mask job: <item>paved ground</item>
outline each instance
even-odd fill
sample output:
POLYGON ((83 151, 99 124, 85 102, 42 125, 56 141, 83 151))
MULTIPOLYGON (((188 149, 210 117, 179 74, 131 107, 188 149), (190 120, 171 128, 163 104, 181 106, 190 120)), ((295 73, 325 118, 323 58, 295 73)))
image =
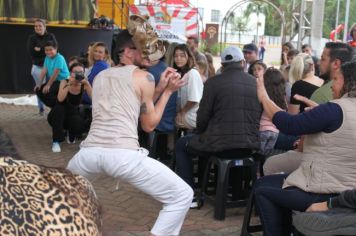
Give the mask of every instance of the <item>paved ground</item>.
MULTIPOLYGON (((149 229, 151 228, 160 209, 160 204, 148 196, 137 191, 127 184, 120 182, 120 189, 116 190, 116 181, 110 177, 101 176, 93 182, 96 191, 102 204, 104 212, 104 236, 148 235, 149 229)), ((11 138, 17 150, 23 159, 27 160, 33 163, 49 166, 64 167, 73 155, 78 149, 78 144, 71 145, 64 143, 62 146, 62 152, 56 154, 51 152, 51 134, 49 126, 44 118, 37 115, 37 109, 32 106, 17 106, 0 104, 0 126, 11 138)), ((201 210, 190 210, 184 223, 181 235, 185 236, 196 235, 212 235, 216 236, 225 235, 239 235, 243 217, 244 209, 228 209, 226 221, 217 221, 213 219, 213 207, 207 203, 201 210)))

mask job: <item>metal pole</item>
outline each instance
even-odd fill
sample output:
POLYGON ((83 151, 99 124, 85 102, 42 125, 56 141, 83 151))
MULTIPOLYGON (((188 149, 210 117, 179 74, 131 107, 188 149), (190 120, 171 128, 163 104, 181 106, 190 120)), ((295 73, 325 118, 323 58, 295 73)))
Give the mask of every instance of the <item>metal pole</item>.
POLYGON ((339 12, 340 4, 340 0, 338 0, 337 3, 337 10, 336 15, 335 30, 335 42, 337 39, 338 35, 336 29, 337 28, 339 23, 338 24, 339 20, 339 12))
POLYGON ((350 8, 350 0, 347 0, 346 3, 346 7, 345 12, 346 10, 345 17, 345 21, 344 32, 343 41, 345 42, 347 41, 348 27, 349 12, 350 8))
POLYGON ((305 4, 305 0, 301 0, 300 10, 299 21, 298 39, 297 44, 297 49, 300 50, 301 50, 302 42, 303 38, 303 34, 302 36, 304 29, 303 30, 304 24, 304 19, 303 15, 304 17, 305 4))

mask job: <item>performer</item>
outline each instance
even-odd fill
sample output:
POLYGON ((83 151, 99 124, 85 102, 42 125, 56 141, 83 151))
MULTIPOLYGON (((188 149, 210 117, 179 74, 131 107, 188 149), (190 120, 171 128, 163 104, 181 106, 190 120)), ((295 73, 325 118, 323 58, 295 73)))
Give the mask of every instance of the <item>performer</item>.
POLYGON ((156 88, 154 77, 149 73, 138 68, 137 65, 147 65, 151 61, 157 60, 164 55, 164 46, 153 31, 151 26, 147 24, 145 19, 131 15, 128 30, 124 30, 118 34, 116 50, 120 61, 120 66, 110 68, 98 74, 94 81, 92 97, 93 120, 87 138, 82 142, 80 151, 70 161, 67 168, 71 171, 89 178, 94 175, 103 172, 116 178, 124 180, 162 203, 163 207, 151 231, 151 235, 161 236, 172 235, 178 235, 193 198, 193 190, 171 170, 160 162, 148 157, 148 151, 139 147, 137 130, 139 117, 143 129, 147 132, 152 132, 161 119, 164 108, 171 94, 187 83, 179 77, 173 68, 168 68, 162 73, 160 82, 156 88), (159 97, 154 105, 154 99, 159 97))

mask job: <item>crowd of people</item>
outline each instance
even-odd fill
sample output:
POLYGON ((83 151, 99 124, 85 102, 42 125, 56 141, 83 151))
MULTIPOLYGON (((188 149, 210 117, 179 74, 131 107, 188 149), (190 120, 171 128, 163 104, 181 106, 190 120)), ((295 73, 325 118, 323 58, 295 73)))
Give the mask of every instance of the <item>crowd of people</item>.
POLYGON ((30 36, 28 46, 33 61, 32 74, 36 84, 34 89, 38 97, 38 107, 41 114, 44 110, 44 104, 51 109, 47 118, 52 130, 52 152, 61 152, 60 143, 66 139, 70 144, 87 133, 79 151, 68 164, 68 169, 89 179, 101 172, 126 181, 161 202, 163 207, 155 224, 151 231, 152 235, 178 235, 188 209, 197 207, 196 187, 193 176, 193 158, 199 157, 199 169, 204 169, 208 156, 215 155, 224 158, 249 156, 255 152, 265 155, 276 149, 286 151, 281 154, 268 158, 264 166, 265 177, 259 179, 253 189, 259 214, 265 235, 286 235, 291 229, 291 210, 303 211, 317 208, 313 204, 330 200, 328 207, 332 207, 333 198, 343 191, 356 189, 356 159, 352 158, 356 136, 355 119, 356 62, 351 62, 355 52, 356 31, 354 26, 350 32, 353 39, 351 43, 327 42, 320 60, 314 56, 310 45, 303 45, 301 53, 290 42, 283 44, 280 68, 268 67, 263 61, 266 50, 266 42, 263 37, 258 47, 252 43, 244 45, 242 49, 232 46, 225 48, 221 54, 221 68, 215 71, 211 54, 199 52, 199 39, 190 36, 185 44, 172 43, 163 48, 158 36, 151 32, 151 27, 143 17, 135 16, 130 19, 129 29, 121 31, 117 36, 115 54, 120 61, 116 66, 112 61, 106 44, 94 41, 89 47, 85 58, 71 57, 67 65, 65 58, 58 52, 58 44, 54 35, 47 32, 44 20, 35 20, 35 34, 30 36), (162 155, 175 151, 176 173, 155 159, 149 158, 147 133, 162 132, 168 134, 169 140, 158 146, 165 150, 162 155), (142 38, 142 28, 148 36, 142 38))

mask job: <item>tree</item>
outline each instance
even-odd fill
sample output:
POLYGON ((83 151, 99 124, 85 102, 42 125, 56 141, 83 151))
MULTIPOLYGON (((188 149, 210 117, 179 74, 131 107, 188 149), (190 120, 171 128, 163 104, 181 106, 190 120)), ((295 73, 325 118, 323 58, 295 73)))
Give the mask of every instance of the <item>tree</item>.
POLYGON ((242 16, 235 16, 231 22, 231 31, 233 35, 235 33, 233 32, 238 32, 239 40, 240 43, 241 41, 241 33, 248 31, 247 22, 247 18, 242 16))
MULTIPOLYGON (((278 12, 271 5, 261 1, 256 0, 248 4, 244 12, 244 17, 249 17, 251 13, 256 13, 257 15, 261 13, 265 15, 266 19, 265 28, 265 34, 272 36, 279 36, 281 31, 282 19, 278 12)), ((287 25, 291 26, 292 16, 291 7, 293 2, 289 0, 270 0, 270 2, 277 6, 284 14, 287 25)))

